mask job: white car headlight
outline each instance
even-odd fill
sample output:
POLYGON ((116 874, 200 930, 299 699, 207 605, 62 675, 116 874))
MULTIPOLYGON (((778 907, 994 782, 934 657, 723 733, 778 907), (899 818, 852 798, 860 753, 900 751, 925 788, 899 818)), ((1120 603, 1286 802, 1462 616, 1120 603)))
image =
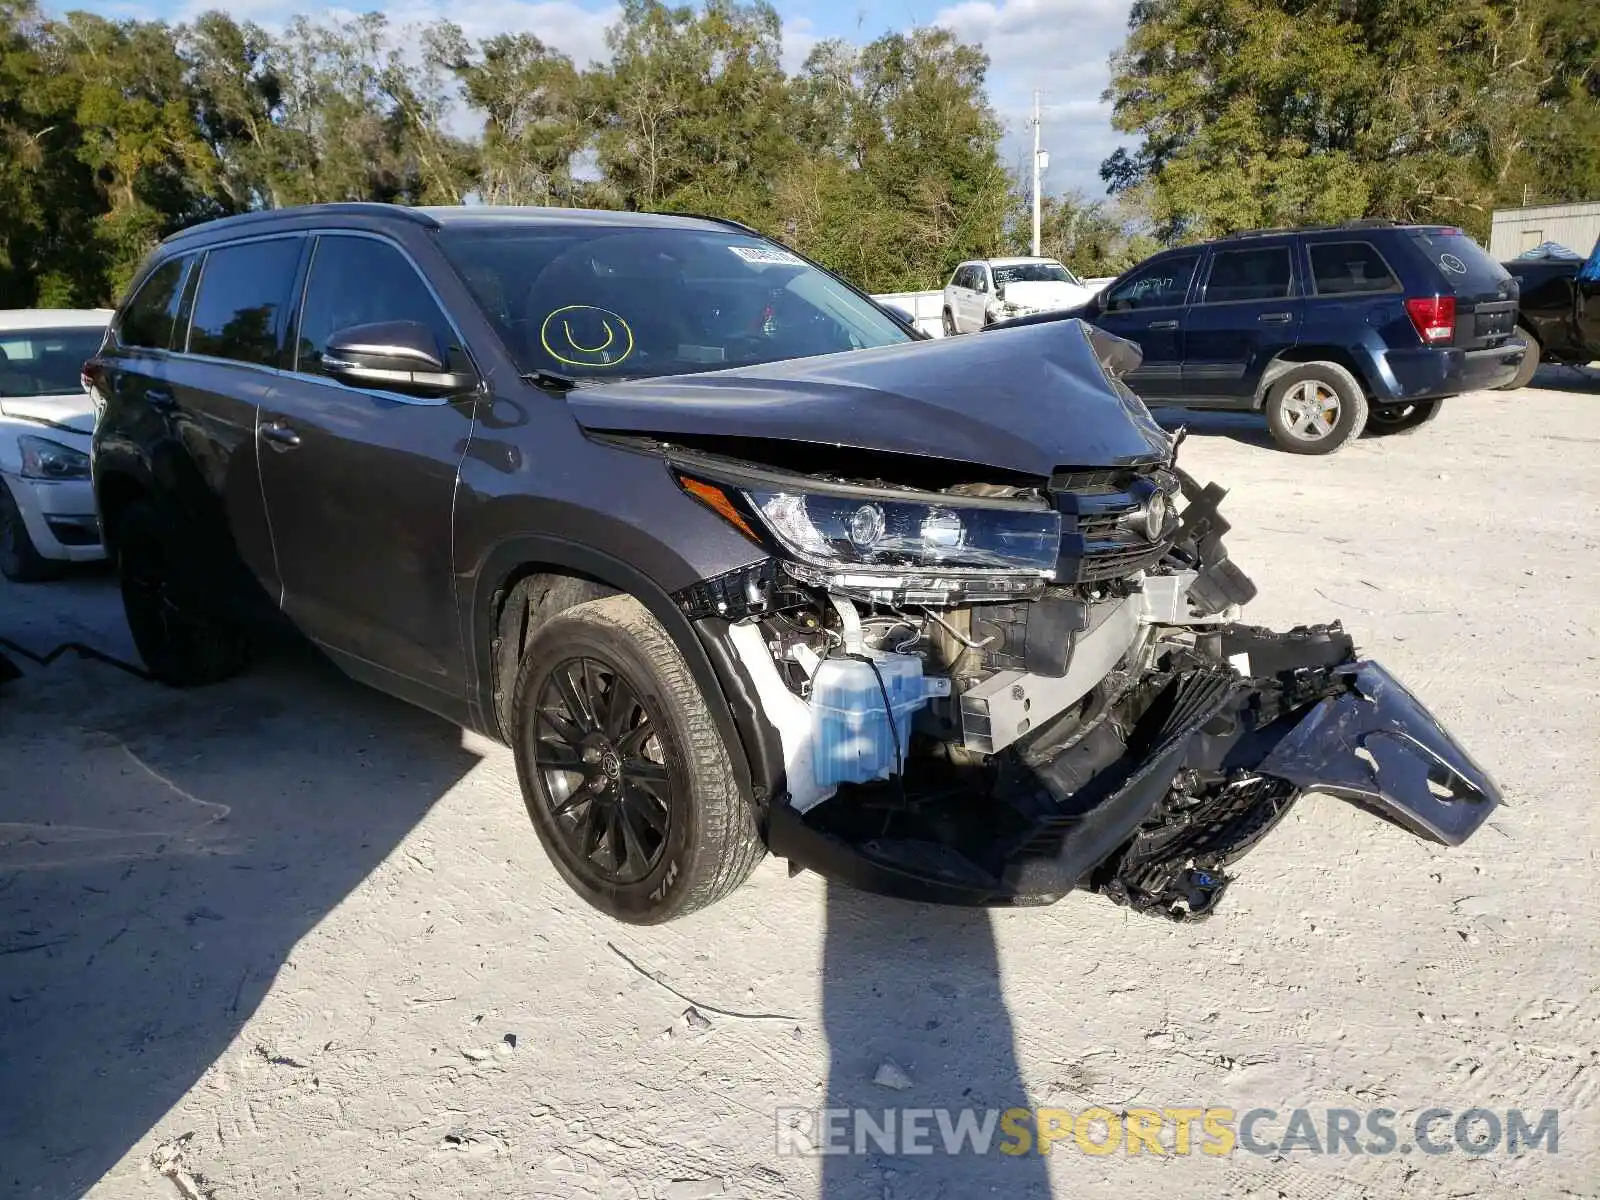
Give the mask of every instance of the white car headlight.
POLYGON ((46 438, 25 435, 18 438, 21 457, 21 473, 23 477, 47 480, 76 480, 90 478, 90 457, 81 451, 46 438))

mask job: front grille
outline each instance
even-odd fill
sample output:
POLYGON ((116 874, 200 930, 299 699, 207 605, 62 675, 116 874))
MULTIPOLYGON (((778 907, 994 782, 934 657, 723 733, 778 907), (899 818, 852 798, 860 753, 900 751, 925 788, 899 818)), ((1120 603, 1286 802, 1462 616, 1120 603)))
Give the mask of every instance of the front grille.
POLYGON ((1104 549, 1093 547, 1087 555, 1077 561, 1077 569, 1070 582, 1089 583, 1121 578, 1156 565, 1166 553, 1167 545, 1145 543, 1141 546, 1120 546, 1104 549))
POLYGON ((1095 583, 1121 578, 1156 565, 1170 548, 1170 538, 1152 543, 1140 532, 1125 526, 1124 521, 1143 507, 1155 491, 1164 491, 1171 499, 1177 492, 1175 480, 1165 471, 1147 468, 1091 471, 1059 471, 1054 474, 1049 488, 1053 503, 1065 519, 1061 551, 1056 577, 1058 583, 1095 583))

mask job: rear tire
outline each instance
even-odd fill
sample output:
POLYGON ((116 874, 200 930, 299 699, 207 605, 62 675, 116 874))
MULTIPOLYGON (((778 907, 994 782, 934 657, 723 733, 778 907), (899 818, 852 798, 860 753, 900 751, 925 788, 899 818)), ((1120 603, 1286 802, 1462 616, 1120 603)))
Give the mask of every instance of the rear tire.
POLYGON ((1517 334, 1521 336, 1527 346, 1527 350, 1515 376, 1496 390, 1518 390, 1530 384, 1538 368, 1542 354, 1542 348, 1531 332, 1523 325, 1519 323, 1516 328, 1517 334))
POLYGON ((117 522, 118 573, 127 622, 140 655, 153 679, 179 688, 219 683, 237 673, 247 661, 247 642, 182 542, 180 523, 150 500, 137 500, 124 511, 117 522))
POLYGON ((1376 436, 1400 434, 1411 432, 1434 420, 1442 408, 1443 400, 1436 399, 1405 403, 1372 405, 1369 412, 1366 433, 1376 436))
POLYGON ((41 582, 57 578, 63 573, 63 564, 41 554, 33 542, 18 506, 7 485, 0 480, 0 574, 12 582, 24 583, 41 582))
POLYGON ((1368 403, 1360 383, 1346 368, 1334 362, 1320 361, 1292 367, 1271 384, 1264 407, 1271 435, 1281 448, 1298 454, 1321 455, 1337 451, 1361 434, 1368 420, 1368 403))
POLYGON ((653 924, 675 919, 718 900, 738 887, 766 853, 750 807, 738 788, 728 751, 681 653, 654 617, 634 597, 617 595, 580 604, 551 617, 529 643, 516 682, 512 746, 525 803, 537 835, 560 875, 590 905, 626 923, 653 924))

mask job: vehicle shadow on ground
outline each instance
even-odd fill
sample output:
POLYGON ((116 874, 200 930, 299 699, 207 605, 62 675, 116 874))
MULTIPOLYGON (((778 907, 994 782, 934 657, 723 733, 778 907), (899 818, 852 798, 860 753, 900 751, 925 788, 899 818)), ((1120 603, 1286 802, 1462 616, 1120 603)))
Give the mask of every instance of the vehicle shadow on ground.
POLYGON ((1227 437, 1244 444, 1279 450, 1269 434, 1265 418, 1260 413, 1244 412, 1195 410, 1153 406, 1152 412, 1160 425, 1170 432, 1184 427, 1190 435, 1227 437))
POLYGON ((1600 367, 1578 367, 1544 364, 1539 367, 1530 386, 1543 390, 1600 395, 1600 367))
MULTIPOLYGON (((830 1070, 823 1104, 830 1110, 863 1110, 882 1128, 888 1108, 901 1131, 909 1110, 946 1109, 953 1124, 966 1109, 981 1123, 989 1112, 1030 1105, 1017 1056, 1013 1024, 1005 1001, 991 916, 986 910, 936 907, 883 899, 829 883, 823 961, 823 1022, 830 1049, 830 1070)), ((1018 1155, 999 1152, 1006 1136, 997 1119, 987 1151, 948 1153, 936 1112, 921 1117, 929 1153, 885 1153, 869 1136, 856 1146, 854 1121, 845 1121, 847 1154, 829 1154, 821 1160, 821 1197, 825 1200, 885 1200, 889 1198, 1049 1197, 1050 1187, 1045 1161, 1035 1152, 1018 1155)))
POLYGON ((81 1196, 149 1133, 164 1140, 186 1132, 159 1123, 227 1050, 277 979, 292 972, 295 944, 355 889, 476 761, 456 727, 344 680, 326 664, 299 651, 283 651, 245 676, 221 687, 179 692, 142 682, 107 665, 64 658, 0 687, 0 1071, 0 1194, 81 1196))

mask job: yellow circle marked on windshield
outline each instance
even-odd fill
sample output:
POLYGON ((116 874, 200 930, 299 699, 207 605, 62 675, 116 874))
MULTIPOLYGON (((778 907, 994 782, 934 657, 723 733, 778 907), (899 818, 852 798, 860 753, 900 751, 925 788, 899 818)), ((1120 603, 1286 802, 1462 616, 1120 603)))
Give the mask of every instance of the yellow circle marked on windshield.
POLYGON ((634 350, 634 338, 628 323, 615 312, 594 306, 573 305, 555 309, 544 320, 540 332, 541 346, 554 360, 565 365, 589 367, 610 366, 623 362, 634 350))

